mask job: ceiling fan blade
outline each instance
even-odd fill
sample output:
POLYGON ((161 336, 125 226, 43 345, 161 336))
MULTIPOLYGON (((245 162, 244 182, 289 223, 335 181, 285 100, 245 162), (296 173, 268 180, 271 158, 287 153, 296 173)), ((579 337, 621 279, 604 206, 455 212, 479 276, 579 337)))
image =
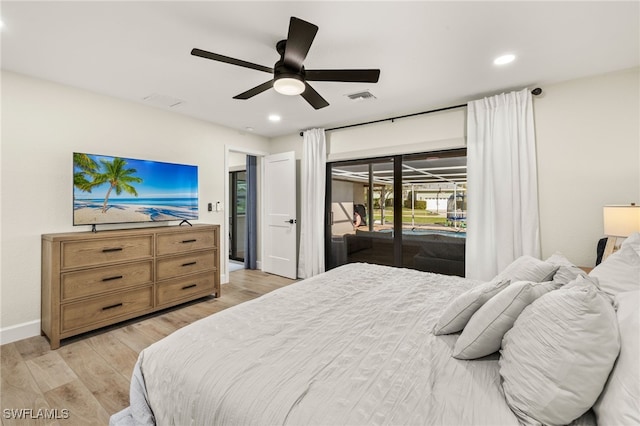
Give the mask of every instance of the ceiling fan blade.
POLYGON ((344 69, 342 70, 305 70, 305 77, 307 81, 323 81, 346 82, 362 82, 375 83, 379 81, 380 69, 344 69))
POLYGON ((296 70, 301 70, 305 59, 318 30, 316 25, 291 16, 289 30, 283 60, 286 67, 296 70))
POLYGON ((269 73, 273 73, 273 69, 271 68, 249 62, 237 59, 214 53, 195 48, 191 52, 192 55, 197 56, 204 58, 226 63, 239 66, 269 73))
POLYGON ((263 92, 273 87, 274 80, 270 80, 255 87, 247 91, 233 97, 235 99, 241 99, 245 100, 250 98, 263 92))
POLYGON ((325 107, 330 104, 307 83, 305 81, 305 91, 301 95, 313 108, 317 110, 325 107))

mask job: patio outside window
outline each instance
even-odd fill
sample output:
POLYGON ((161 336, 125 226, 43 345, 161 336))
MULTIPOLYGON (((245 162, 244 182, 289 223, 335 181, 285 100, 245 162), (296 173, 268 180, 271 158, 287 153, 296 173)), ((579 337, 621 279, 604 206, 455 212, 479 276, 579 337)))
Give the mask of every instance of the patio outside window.
POLYGON ((364 160, 331 163, 327 165, 330 182, 327 189, 327 270, 345 263, 364 262, 406 267, 426 271, 458 275, 464 275, 464 246, 466 234, 466 150, 406 155, 364 160))

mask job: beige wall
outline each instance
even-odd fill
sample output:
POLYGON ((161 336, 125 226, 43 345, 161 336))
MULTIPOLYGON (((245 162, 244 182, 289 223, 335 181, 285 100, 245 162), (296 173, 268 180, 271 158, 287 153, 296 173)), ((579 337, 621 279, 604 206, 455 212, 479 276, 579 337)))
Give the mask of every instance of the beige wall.
POLYGON ((465 133, 466 107, 458 109, 410 117, 339 130, 332 131, 327 133, 327 152, 329 161, 336 161, 347 159, 383 156, 388 155, 432 151, 460 148, 466 146, 465 133))
MULTIPOLYGON (((578 265, 594 266, 597 240, 603 235, 602 205, 640 202, 640 68, 627 70, 545 86, 543 96, 534 97, 534 115, 537 143, 542 255, 545 259, 558 250, 578 265)), ((370 157, 395 153, 423 152, 431 150, 461 147, 465 145, 466 119, 462 110, 456 110, 375 124, 327 133, 327 140, 329 161, 370 157)), ((297 134, 271 140, 271 153, 294 150, 299 159, 302 155, 302 138, 297 134)))
MULTIPOLYGON (((200 222, 224 224, 224 212, 207 212, 206 203, 224 199, 224 170, 225 144, 268 152, 268 139, 246 134, 161 109, 124 101, 8 72, 2 71, 1 186, 2 202, 1 227, 0 336, 3 342, 18 334, 39 335, 40 303, 40 238, 43 233, 89 230, 89 227, 72 227, 72 152, 76 151, 199 165, 200 222)), ((226 239, 222 238, 221 256, 227 253, 226 239)), ((227 235, 223 228, 221 235, 227 235)))
MULTIPOLYGON (((399 154, 452 149, 464 147, 466 143, 465 136, 466 107, 453 110, 416 116, 390 121, 326 132, 327 152, 328 161, 336 161, 399 154)), ((297 133, 271 139, 270 143, 271 153, 277 153, 289 151, 295 151, 297 160, 302 158, 302 137, 297 133)))
POLYGON ((540 201, 541 239, 544 258, 559 250, 578 265, 594 266, 597 240, 603 235, 602 207, 607 204, 640 203, 640 68, 629 70, 581 79, 544 87, 544 96, 535 100, 534 104, 538 159, 538 174, 540 201))

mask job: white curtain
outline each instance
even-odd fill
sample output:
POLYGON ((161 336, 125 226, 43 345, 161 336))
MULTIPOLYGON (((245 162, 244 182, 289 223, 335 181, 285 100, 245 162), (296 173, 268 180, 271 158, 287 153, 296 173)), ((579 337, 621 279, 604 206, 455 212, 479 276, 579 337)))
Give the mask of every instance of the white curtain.
POLYGON ((300 232, 300 247, 298 269, 298 278, 307 278, 325 271, 324 246, 325 181, 326 171, 326 146, 324 129, 312 129, 304 132, 303 145, 303 155, 301 167, 301 209, 300 232))
POLYGON ((535 137, 534 129, 532 96, 529 90, 503 94, 470 102, 467 109, 467 157, 468 191, 466 258, 466 277, 488 281, 519 256, 528 255, 540 258, 540 244, 535 137))

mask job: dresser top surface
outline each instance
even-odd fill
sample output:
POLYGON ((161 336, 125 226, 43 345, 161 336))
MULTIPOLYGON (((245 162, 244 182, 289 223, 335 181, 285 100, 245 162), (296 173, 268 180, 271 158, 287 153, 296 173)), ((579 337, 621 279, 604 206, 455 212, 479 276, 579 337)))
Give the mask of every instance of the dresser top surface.
POLYGON ((198 223, 191 226, 185 225, 163 226, 147 227, 124 229, 104 230, 95 232, 89 231, 71 232, 42 234, 42 240, 51 241, 76 239, 101 238, 106 238, 122 236, 142 235, 155 234, 200 231, 213 230, 218 228, 221 225, 198 223))

